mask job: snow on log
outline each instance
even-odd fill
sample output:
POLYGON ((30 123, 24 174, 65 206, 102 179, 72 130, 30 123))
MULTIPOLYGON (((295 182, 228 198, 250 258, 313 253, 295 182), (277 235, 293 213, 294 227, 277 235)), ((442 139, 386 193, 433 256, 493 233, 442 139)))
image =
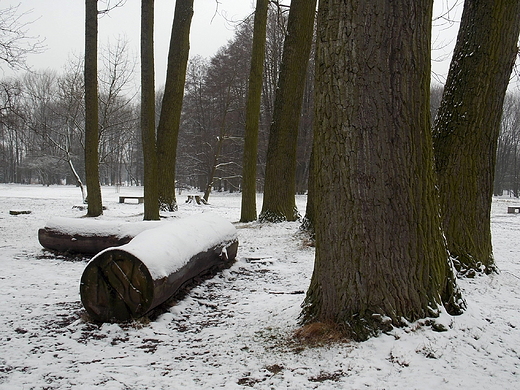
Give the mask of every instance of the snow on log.
POLYGON ((80 292, 82 303, 93 320, 103 322, 123 322, 141 317, 170 298, 196 277, 206 273, 215 266, 223 266, 235 259, 238 247, 237 233, 235 227, 228 221, 209 212, 173 221, 159 227, 145 231, 139 234, 129 243, 116 248, 109 248, 97 254, 88 264, 81 277, 80 292))
POLYGON ((40 243, 44 248, 63 253, 72 253, 95 254, 103 250, 111 247, 123 245, 129 242, 137 235, 145 230, 157 227, 167 222, 153 221, 130 222, 110 221, 82 218, 72 218, 56 217, 49 220, 44 227, 38 230, 38 238, 40 243))

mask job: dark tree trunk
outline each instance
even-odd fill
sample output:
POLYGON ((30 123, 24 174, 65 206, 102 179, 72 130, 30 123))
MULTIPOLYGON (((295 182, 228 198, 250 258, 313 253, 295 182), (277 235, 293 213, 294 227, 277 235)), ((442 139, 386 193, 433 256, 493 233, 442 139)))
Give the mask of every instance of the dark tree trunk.
POLYGON ((97 8, 97 0, 86 0, 85 5, 85 62, 84 71, 85 93, 85 168, 86 184, 88 193, 87 197, 88 209, 87 216, 92 217, 97 217, 103 213, 101 190, 99 178, 99 154, 98 150, 99 144, 98 93, 97 64, 98 11, 97 8))
POLYGON ((298 130, 308 61, 312 42, 314 21, 316 6, 316 0, 292 0, 288 23, 288 29, 284 44, 284 49, 273 115, 273 120, 270 130, 267 154, 263 205, 260 217, 260 221, 278 222, 286 220, 293 221, 298 220, 298 213, 295 202, 296 178, 296 155, 298 130))
POLYGON ((268 8, 269 0, 257 0, 254 23, 252 54, 249 81, 249 86, 246 107, 246 118, 242 181, 241 217, 240 222, 248 222, 257 220, 256 199, 256 185, 259 123, 261 103, 261 98, 263 82, 263 69, 265 53, 268 8))
POLYGON ((193 10, 193 0, 177 0, 176 4, 169 49, 166 81, 157 133, 158 170, 159 174, 159 199, 161 208, 170 211, 177 210, 175 187, 176 157, 180 122, 183 100, 187 65, 189 53, 189 36, 193 10))
POLYGON ((154 65, 154 40, 153 36, 154 22, 154 0, 142 0, 141 19, 141 128, 143 149, 144 167, 144 220, 159 220, 159 214, 158 171, 157 164, 157 157, 155 127, 155 88, 154 65))
POLYGON ((302 318, 304 323, 319 322, 336 324, 351 337, 362 340, 408 321, 439 315, 443 300, 451 313, 458 313, 465 307, 457 289, 442 235, 438 199, 435 188, 429 106, 430 80, 430 41, 432 0, 366 1, 321 0, 318 15, 317 60, 316 67, 316 101, 314 160, 315 188, 319 196, 319 212, 315 213, 316 257, 315 268, 303 307, 302 318))
POLYGON ((504 98, 513 64, 516 57, 520 23, 520 0, 466 0, 456 45, 441 103, 434 127, 434 145, 444 227, 449 251, 459 271, 471 275, 482 271, 488 273, 496 269, 492 252, 490 217, 498 138, 504 98))

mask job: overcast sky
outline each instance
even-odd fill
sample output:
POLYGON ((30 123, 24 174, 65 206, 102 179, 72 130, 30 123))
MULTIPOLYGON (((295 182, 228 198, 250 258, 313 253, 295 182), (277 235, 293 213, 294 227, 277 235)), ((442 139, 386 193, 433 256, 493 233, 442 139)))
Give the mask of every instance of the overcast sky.
MULTIPOLYGON (((21 12, 30 12, 23 20, 34 21, 28 26, 29 34, 45 39, 46 50, 42 53, 28 57, 28 64, 36 70, 49 69, 62 70, 72 55, 82 55, 84 48, 84 0, 0 0, 0 8, 20 4, 19 8, 21 12)), ((255 0, 217 0, 195 0, 194 5, 195 9, 192 25, 190 56, 198 55, 210 57, 233 36, 233 21, 239 21, 254 11, 255 0)), ((106 46, 109 41, 115 43, 118 37, 123 37, 128 41, 132 56, 139 58, 140 0, 126 0, 125 5, 100 18, 99 23, 99 46, 106 46)), ((155 29, 156 79, 158 87, 163 85, 166 72, 166 62, 175 4, 175 0, 155 0, 155 29)), ((458 26, 446 23, 437 19, 434 23, 434 49, 432 53, 434 70, 442 76, 447 70, 458 26)), ((435 0, 435 14, 440 15, 454 3, 458 1, 461 6, 463 0, 435 0)), ((460 18, 460 12, 450 12, 449 18, 460 18)), ((106 1, 100 1, 100 8, 106 1)))
MULTIPOLYGON (((47 68, 61 70, 72 54, 81 55, 84 50, 84 0, 0 0, 0 8, 20 4, 19 8, 20 12, 31 11, 23 20, 35 20, 27 27, 29 35, 45 39, 46 50, 41 54, 28 56, 28 64, 36 70, 47 68)), ((218 7, 216 0, 195 0, 192 27, 190 57, 197 54, 206 57, 210 57, 233 36, 233 23, 242 19, 254 10, 254 0, 218 0, 218 7)), ((107 15, 101 17, 99 21, 99 46, 107 45, 109 41, 114 43, 120 36, 128 40, 132 55, 139 58, 140 0, 127 0, 123 7, 114 9, 107 15)), ((157 85, 163 85, 165 76, 167 55, 175 4, 175 0, 155 0, 155 56, 157 85)), ((99 2, 100 9, 105 2, 99 2)))

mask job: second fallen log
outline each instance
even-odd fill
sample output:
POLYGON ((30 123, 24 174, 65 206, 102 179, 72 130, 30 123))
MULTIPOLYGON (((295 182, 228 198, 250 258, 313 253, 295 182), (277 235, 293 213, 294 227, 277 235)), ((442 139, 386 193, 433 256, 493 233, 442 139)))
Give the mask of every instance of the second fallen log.
POLYGON ((123 322, 139 318, 174 295, 185 285, 198 276, 206 273, 215 266, 222 266, 235 259, 238 247, 237 233, 235 227, 225 219, 210 213, 205 213, 174 221, 163 226, 145 231, 139 234, 129 243, 120 247, 107 249, 99 253, 89 262, 82 275, 80 286, 81 301, 93 320, 101 322, 123 322))
POLYGON ((160 221, 145 221, 135 222, 113 221, 102 221, 95 219, 54 217, 47 222, 45 227, 38 230, 38 238, 40 243, 44 248, 62 253, 69 253, 96 254, 105 249, 126 244, 131 241, 134 237, 145 230, 158 227, 166 222, 160 221))

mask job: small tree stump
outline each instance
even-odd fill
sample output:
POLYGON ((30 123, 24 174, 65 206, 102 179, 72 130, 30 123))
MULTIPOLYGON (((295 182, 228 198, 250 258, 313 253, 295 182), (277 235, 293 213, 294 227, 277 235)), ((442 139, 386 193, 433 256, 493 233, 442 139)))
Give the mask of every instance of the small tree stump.
POLYGON ((139 318, 167 300, 198 276, 206 273, 215 266, 221 266, 235 259, 238 247, 237 233, 235 227, 229 222, 213 214, 205 213, 177 220, 156 228, 145 231, 136 236, 130 243, 116 248, 109 248, 96 255, 88 264, 81 277, 80 292, 82 303, 93 320, 101 322, 123 322, 139 318))

